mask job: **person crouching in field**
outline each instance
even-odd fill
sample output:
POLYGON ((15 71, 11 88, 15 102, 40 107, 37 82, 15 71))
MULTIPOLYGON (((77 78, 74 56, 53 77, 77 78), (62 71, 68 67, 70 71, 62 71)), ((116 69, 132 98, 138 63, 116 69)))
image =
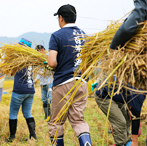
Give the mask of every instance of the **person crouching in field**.
MULTIPOLYGON (((31 110, 35 91, 33 83, 32 75, 31 74, 32 68, 31 66, 27 68, 25 68, 17 72, 14 77, 14 84, 11 99, 9 117, 9 123, 10 137, 7 139, 5 140, 8 142, 12 142, 15 138, 16 131, 17 127, 17 117, 20 107, 21 105, 22 107, 22 111, 23 115, 26 120, 30 134, 30 138, 32 137, 36 139, 37 140, 36 134, 35 131, 35 121, 32 115, 31 114, 31 110)), ((19 44, 24 45, 28 45, 26 46, 31 47, 32 43, 26 39, 22 38, 19 43, 19 44)))
MULTIPOLYGON (((115 144, 115 146, 125 146, 123 145, 130 146, 138 146, 138 134, 140 122, 140 118, 141 110, 143 103, 145 99, 145 95, 122 88, 119 95, 117 95, 113 96, 109 115, 109 120, 112 125, 115 144), (127 113, 127 109, 131 112, 132 124, 132 143, 130 140, 129 133, 130 121, 127 113), (128 103, 128 108, 126 108, 127 107, 122 105, 125 103, 128 103)), ((134 34, 138 27, 138 23, 142 22, 146 20, 147 20, 147 0, 134 0, 135 9, 133 10, 120 27, 116 33, 111 43, 110 47, 110 51, 112 51, 118 47, 119 46, 123 46, 131 37, 134 34)), ((96 102, 105 115, 107 115, 109 104, 111 99, 110 98, 108 94, 108 88, 106 85, 100 92, 100 90, 95 92, 95 98, 96 102), (105 100, 103 99, 106 98, 105 100)), ((128 84, 129 88, 133 88, 129 86, 128 84)), ((117 87, 115 90, 116 91, 117 87)))
MULTIPOLYGON (((52 90, 52 86, 53 78, 51 74, 49 76, 45 77, 44 77, 40 75, 42 73, 38 74, 37 75, 37 76, 35 80, 34 81, 35 84, 39 79, 40 81, 41 91, 42 97, 43 107, 45 115, 45 118, 44 119, 48 121, 49 120, 50 112, 51 96, 52 90)), ((46 54, 46 50, 45 50, 44 46, 40 45, 38 45, 34 48, 41 53, 46 54)), ((42 70, 43 72, 43 69, 42 70)))
MULTIPOLYGON (((144 101, 146 97, 145 95, 122 88, 120 91, 120 94, 117 94, 113 96, 110 109, 109 115, 108 119, 111 124, 113 128, 113 134, 115 143, 116 144, 112 146, 124 146, 126 143, 126 146, 138 146, 138 134, 140 123, 140 119, 141 109, 144 101), (130 135, 131 117, 132 119, 132 139, 131 139, 130 135), (131 143, 132 140, 132 145, 131 143)), ((102 111, 107 116, 109 106, 111 99, 110 95, 113 87, 109 87, 109 88, 106 86, 100 90, 97 90, 95 93, 95 99, 97 104, 102 111), (109 91, 109 95, 108 93, 109 91)), ((117 90, 117 86, 114 91, 114 94, 117 90)))

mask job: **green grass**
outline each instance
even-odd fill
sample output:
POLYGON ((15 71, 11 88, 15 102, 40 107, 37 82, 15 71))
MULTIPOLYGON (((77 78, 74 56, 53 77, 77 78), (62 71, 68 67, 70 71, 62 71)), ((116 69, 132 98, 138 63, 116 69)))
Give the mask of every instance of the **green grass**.
MULTIPOLYGON (((9 80, 4 82, 4 91, 9 89, 9 90, 8 94, 3 95, 2 100, 0 103, 0 146, 51 146, 50 140, 48 132, 49 131, 48 127, 48 123, 44 120, 44 115, 41 98, 41 94, 40 87, 39 85, 35 86, 35 90, 36 90, 35 96, 32 108, 32 115, 34 116, 36 123, 36 133, 38 138, 38 142, 31 140, 30 139, 27 143, 25 140, 29 135, 29 133, 26 122, 22 114, 21 109, 19 110, 18 119, 18 123, 16 135, 16 140, 12 143, 7 143, 5 142, 5 138, 9 136, 9 124, 8 126, 9 114, 10 102, 11 94, 13 83, 14 82, 9 80)), ((88 99, 85 111, 85 121, 89 124, 92 143, 92 146, 102 146, 103 135, 106 118, 105 116, 97 106, 95 101, 94 98, 88 98, 88 99)), ((78 138, 76 137, 74 132, 69 123, 68 120, 67 120, 64 126, 65 130, 64 139, 65 142, 65 146, 79 146, 78 138)), ((142 134, 139 138, 139 146, 145 146, 145 135, 147 132, 147 128, 145 124, 145 121, 142 121, 142 134)), ((111 134, 108 134, 108 138, 104 138, 108 140, 109 144, 114 144, 113 138, 111 134)), ((111 125, 109 123, 108 129, 111 129, 111 125)), ((104 145, 105 146, 106 146, 106 140, 104 145)))

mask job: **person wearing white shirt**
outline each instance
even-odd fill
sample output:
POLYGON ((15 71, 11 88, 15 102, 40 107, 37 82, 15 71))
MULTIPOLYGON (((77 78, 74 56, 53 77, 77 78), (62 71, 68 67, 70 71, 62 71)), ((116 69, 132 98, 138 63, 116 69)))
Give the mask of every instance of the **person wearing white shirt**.
MULTIPOLYGON (((46 76, 45 77, 40 75, 41 74, 37 74, 37 76, 35 80, 34 81, 35 84, 39 79, 40 81, 41 91, 43 106, 44 111, 45 115, 45 121, 49 115, 50 117, 50 106, 51 102, 52 86, 53 79, 52 75, 46 76)), ((40 45, 37 45, 35 49, 41 53, 46 54, 46 50, 45 50, 44 46, 40 45)), ((40 71, 43 72, 43 69, 40 71)))

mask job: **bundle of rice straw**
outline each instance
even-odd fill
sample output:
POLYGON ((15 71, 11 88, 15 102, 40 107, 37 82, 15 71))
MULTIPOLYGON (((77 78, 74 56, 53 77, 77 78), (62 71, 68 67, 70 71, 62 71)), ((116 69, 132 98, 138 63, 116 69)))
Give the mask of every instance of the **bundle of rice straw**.
POLYGON ((24 68, 31 66, 33 67, 33 71, 31 72, 35 72, 39 74, 43 67, 44 69, 44 71, 40 74, 44 76, 48 75, 49 71, 50 70, 47 70, 45 65, 44 64, 45 61, 47 61, 47 55, 41 53, 32 48, 25 46, 27 45, 13 44, 3 44, 2 48, 1 46, 0 49, 1 59, 0 64, 0 68, 1 70, 4 74, 15 75, 16 72, 24 68))
POLYGON ((132 37, 123 47, 113 51, 109 49, 110 44, 115 34, 119 27, 122 23, 122 19, 113 23, 111 23, 104 31, 85 37, 86 42, 85 42, 84 46, 83 46, 79 56, 77 59, 82 59, 82 63, 81 63, 79 68, 78 69, 75 73, 75 75, 77 75, 79 70, 83 70, 85 71, 83 75, 83 77, 86 75, 92 77, 90 78, 94 80, 98 79, 103 81, 99 89, 105 84, 108 79, 116 74, 119 78, 118 80, 119 86, 118 93, 121 88, 121 87, 126 85, 128 83, 134 87, 138 89, 142 89, 144 92, 147 88, 147 21, 140 23, 138 28, 136 32, 132 37))

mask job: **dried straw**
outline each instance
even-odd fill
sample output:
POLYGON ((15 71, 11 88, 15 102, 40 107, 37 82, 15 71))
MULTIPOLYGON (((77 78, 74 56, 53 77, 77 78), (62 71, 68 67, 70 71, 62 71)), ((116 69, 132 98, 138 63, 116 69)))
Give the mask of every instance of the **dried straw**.
MULTIPOLYGON (((128 83, 134 87, 138 89, 140 89, 141 88, 144 92, 147 88, 147 21, 140 23, 138 28, 136 32, 132 37, 123 47, 113 51, 109 49, 110 44, 115 34, 119 27, 122 23, 118 21, 114 23, 109 25, 106 30, 99 33, 96 33, 91 36, 88 36, 85 38, 86 42, 81 51, 80 55, 77 59, 82 59, 79 70, 84 70, 85 72, 83 75, 89 74, 94 81, 95 79, 104 80, 106 77, 108 81, 108 79, 116 73, 119 78, 119 85, 118 94, 123 84, 123 86, 128 83)), ((78 73, 78 69, 75 73, 75 77, 78 73)), ((102 82, 102 85, 104 85, 104 82, 102 82)))
POLYGON ((32 48, 25 46, 27 45, 13 44, 4 44, 0 49, 1 58, 0 67, 0 68, 4 74, 15 75, 15 73, 24 68, 31 66, 33 66, 33 72, 40 73, 40 70, 43 68, 44 68, 44 72, 41 72, 41 76, 42 75, 46 76, 49 72, 45 67, 47 67, 42 63, 46 61, 47 61, 47 55, 41 53, 37 51, 32 48))

